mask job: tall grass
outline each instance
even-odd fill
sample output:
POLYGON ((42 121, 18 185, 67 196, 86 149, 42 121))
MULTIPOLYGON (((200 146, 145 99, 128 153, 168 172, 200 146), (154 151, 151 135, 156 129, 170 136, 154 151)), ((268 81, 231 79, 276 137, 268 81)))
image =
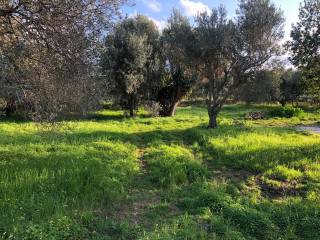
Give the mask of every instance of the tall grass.
POLYGON ((205 107, 195 106, 180 108, 175 118, 147 118, 142 115, 134 119, 124 118, 121 111, 106 111, 95 114, 90 118, 65 122, 53 132, 29 122, 0 121, 0 238, 7 239, 282 239, 320 239, 320 136, 313 134, 294 131, 293 125, 315 124, 320 115, 310 112, 292 119, 277 118, 255 121, 243 120, 248 111, 270 111, 274 106, 258 106, 230 105, 225 107, 219 119, 220 127, 214 130, 206 130, 207 116, 205 107))

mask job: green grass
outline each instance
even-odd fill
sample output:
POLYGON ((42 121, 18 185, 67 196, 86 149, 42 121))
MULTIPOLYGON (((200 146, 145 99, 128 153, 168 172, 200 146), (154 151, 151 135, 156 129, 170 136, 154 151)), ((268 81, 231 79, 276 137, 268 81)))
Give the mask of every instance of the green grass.
POLYGON ((220 124, 218 129, 210 130, 206 129, 208 119, 205 107, 195 106, 180 108, 175 118, 147 118, 142 114, 134 119, 124 118, 121 111, 105 111, 92 115, 87 119, 66 121, 53 130, 34 123, 0 119, 0 239, 182 239, 320 239, 320 135, 295 131, 293 126, 317 124, 320 114, 309 110, 305 114, 291 118, 272 118, 256 121, 244 120, 246 113, 250 111, 270 111, 276 106, 264 106, 227 105, 217 120, 220 124))

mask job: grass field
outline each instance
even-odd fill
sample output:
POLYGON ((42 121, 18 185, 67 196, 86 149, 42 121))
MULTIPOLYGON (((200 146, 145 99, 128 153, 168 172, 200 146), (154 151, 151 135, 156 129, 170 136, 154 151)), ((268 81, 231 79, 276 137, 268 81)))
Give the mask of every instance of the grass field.
POLYGON ((252 239, 320 239, 320 135, 295 131, 294 126, 314 124, 320 119, 320 114, 312 112, 293 118, 273 118, 255 121, 244 120, 245 112, 270 109, 274 106, 259 106, 227 105, 219 118, 220 128, 213 130, 205 129, 208 120, 205 107, 182 107, 175 118, 147 118, 142 115, 134 119, 126 119, 120 111, 105 111, 95 115, 91 119, 65 122, 53 131, 30 122, 0 121, 0 239, 126 239, 222 239, 229 240, 252 239))

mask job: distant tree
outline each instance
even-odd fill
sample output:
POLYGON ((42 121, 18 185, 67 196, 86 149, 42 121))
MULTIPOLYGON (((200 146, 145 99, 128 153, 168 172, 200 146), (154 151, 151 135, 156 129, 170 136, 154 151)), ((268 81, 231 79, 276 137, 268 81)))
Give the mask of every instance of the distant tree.
POLYGON ((256 103, 277 101, 281 98, 281 94, 280 87, 282 81, 282 77, 285 72, 284 64, 285 63, 277 59, 273 59, 264 67, 260 70, 255 73, 254 77, 250 78, 246 83, 240 86, 236 92, 235 96, 237 100, 245 101, 247 103, 256 103))
POLYGON ((108 35, 105 42, 106 51, 103 55, 101 66, 105 75, 105 79, 111 94, 116 97, 116 98, 124 109, 129 110, 130 116, 133 117, 137 108, 142 100, 145 98, 145 94, 149 91, 146 88, 151 72, 155 48, 158 40, 158 31, 154 23, 146 17, 141 15, 131 18, 127 18, 117 24, 114 28, 108 35))
POLYGON ((239 88, 236 92, 235 96, 237 100, 243 101, 249 104, 252 103, 257 103, 275 101, 279 100, 280 90, 280 79, 270 70, 263 69, 257 72, 254 77, 249 80, 248 82, 241 86, 239 88))
POLYGON ((288 102, 292 103, 297 102, 299 97, 303 94, 305 89, 304 84, 302 81, 300 72, 296 70, 291 69, 287 69, 281 77, 280 92, 281 92, 280 97, 280 102, 284 107, 288 102))
POLYGON ((174 10, 168 21, 167 27, 163 30, 160 43, 161 45, 162 67, 163 65, 162 74, 162 79, 158 87, 157 100, 160 104, 161 107, 160 116, 174 116, 175 114, 176 108, 180 102, 192 89, 192 88, 196 83, 197 78, 194 69, 192 58, 192 53, 194 46, 194 34, 188 18, 184 16, 178 11, 174 10))
POLYGON ((320 0, 304 0, 303 4, 300 5, 299 21, 295 26, 294 24, 291 34, 292 41, 287 42, 292 54, 291 60, 293 64, 299 68, 303 81, 305 81, 305 86, 307 87, 309 94, 320 97, 320 0))
POLYGON ((277 53, 279 40, 282 38, 283 34, 282 28, 284 20, 282 16, 282 12, 278 9, 268 0, 241 0, 238 11, 236 22, 227 19, 227 15, 226 11, 222 6, 218 9, 213 9, 211 14, 206 13, 202 14, 196 18, 197 26, 196 28, 199 53, 195 56, 198 61, 197 67, 200 75, 207 87, 208 96, 207 100, 209 119, 209 128, 217 128, 217 117, 221 109, 227 98, 231 96, 238 87, 252 78, 255 74, 273 55, 277 53))

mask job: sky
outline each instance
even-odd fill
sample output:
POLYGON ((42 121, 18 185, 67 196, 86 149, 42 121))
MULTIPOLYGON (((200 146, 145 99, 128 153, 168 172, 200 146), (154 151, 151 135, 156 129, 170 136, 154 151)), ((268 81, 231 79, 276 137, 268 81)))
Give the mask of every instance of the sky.
MULTIPOLYGON (((197 13, 204 11, 210 11, 210 9, 223 5, 225 6, 227 10, 230 17, 233 17, 238 6, 238 0, 172 0, 168 1, 162 0, 136 0, 129 5, 123 7, 123 13, 132 16, 138 14, 142 14, 148 16, 152 20, 153 20, 160 30, 164 28, 167 20, 171 13, 173 8, 179 9, 183 14, 188 16, 192 19, 197 13)), ((291 27, 292 23, 296 23, 298 19, 299 5, 302 0, 273 0, 274 3, 283 10, 286 19, 285 32, 285 40, 289 40, 290 36, 291 27)))

